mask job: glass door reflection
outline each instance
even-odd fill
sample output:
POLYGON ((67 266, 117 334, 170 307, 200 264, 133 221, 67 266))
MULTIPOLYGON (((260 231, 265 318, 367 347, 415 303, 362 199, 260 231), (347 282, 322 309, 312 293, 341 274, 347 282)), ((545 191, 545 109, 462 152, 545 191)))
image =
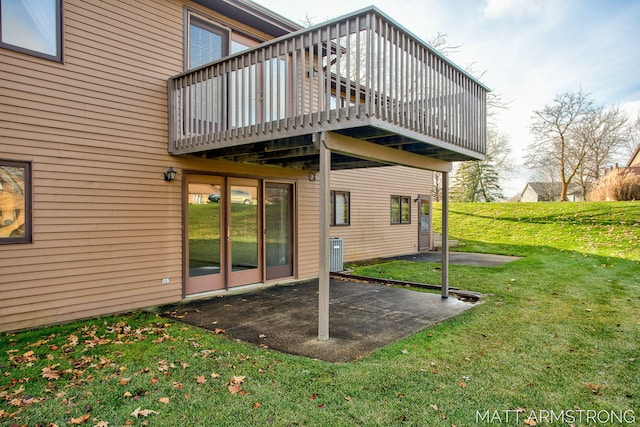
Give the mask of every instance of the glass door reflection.
POLYGON ((223 187, 223 179, 219 177, 195 176, 190 176, 188 180, 187 209, 187 252, 188 274, 185 293, 191 294, 224 288, 224 280, 221 273, 222 260, 221 223, 222 219, 221 198, 224 194, 223 187))
POLYGON ((270 280, 283 277, 293 276, 293 235, 292 226, 293 204, 293 185, 285 183, 265 183, 265 221, 266 279, 270 280))
POLYGON ((261 282, 260 256, 261 236, 261 224, 259 206, 259 181, 251 179, 229 178, 228 183, 228 194, 227 198, 228 204, 228 216, 227 220, 228 226, 228 254, 230 262, 229 277, 229 287, 247 284, 261 282))

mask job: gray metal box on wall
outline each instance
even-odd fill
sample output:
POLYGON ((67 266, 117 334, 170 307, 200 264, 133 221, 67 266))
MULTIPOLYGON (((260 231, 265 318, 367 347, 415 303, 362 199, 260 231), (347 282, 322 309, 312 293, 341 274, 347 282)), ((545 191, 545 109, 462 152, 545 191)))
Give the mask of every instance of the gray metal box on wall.
POLYGON ((340 238, 330 238, 329 247, 330 245, 330 272, 339 272, 343 270, 343 240, 340 238))

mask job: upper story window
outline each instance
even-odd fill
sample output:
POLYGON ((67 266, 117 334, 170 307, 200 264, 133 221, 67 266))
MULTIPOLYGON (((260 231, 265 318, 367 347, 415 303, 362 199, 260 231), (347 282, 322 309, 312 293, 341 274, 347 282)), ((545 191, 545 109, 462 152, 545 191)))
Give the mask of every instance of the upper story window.
POLYGON ((229 35, 227 30, 216 26, 212 23, 192 13, 188 13, 188 17, 189 21, 188 26, 188 68, 192 69, 221 58, 228 55, 229 49, 229 35))
POLYGON ((208 63, 222 58, 230 54, 239 52, 259 43, 212 21, 201 15, 191 10, 186 10, 186 23, 187 33, 185 37, 186 68, 191 69, 196 68, 208 63))
POLYGON ((9 49, 57 61, 62 61, 62 0, 0 0, 0 46, 9 49))
POLYGON ((15 243, 31 243, 31 163, 27 162, 9 161, 0 159, 0 244, 15 243))

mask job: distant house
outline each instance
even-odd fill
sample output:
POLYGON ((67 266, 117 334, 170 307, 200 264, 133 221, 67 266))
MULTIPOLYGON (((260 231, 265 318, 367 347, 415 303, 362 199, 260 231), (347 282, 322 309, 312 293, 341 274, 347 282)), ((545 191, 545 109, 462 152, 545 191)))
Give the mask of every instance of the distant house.
POLYGON ((630 170, 636 174, 636 175, 640 175, 640 143, 631 157, 629 161, 626 166, 626 168, 630 170))
MULTIPOLYGON (((520 195, 519 201, 524 202, 537 202, 560 201, 562 186, 562 184, 558 182, 528 182, 520 195)), ((570 185, 567 194, 567 201, 584 201, 580 187, 576 185, 570 185)))
POLYGON ((614 170, 618 170, 627 171, 631 172, 637 175, 640 175, 640 145, 638 145, 634 152, 625 166, 621 167, 617 163, 613 166, 605 168, 604 175, 614 170))

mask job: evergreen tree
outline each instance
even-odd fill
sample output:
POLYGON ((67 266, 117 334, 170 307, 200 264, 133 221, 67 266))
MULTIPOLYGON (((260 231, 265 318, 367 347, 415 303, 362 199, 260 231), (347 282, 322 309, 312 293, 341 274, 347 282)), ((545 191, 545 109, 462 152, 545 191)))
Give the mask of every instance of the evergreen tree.
POLYGON ((499 181, 499 174, 492 159, 488 155, 485 160, 466 162, 462 163, 455 173, 452 191, 452 198, 454 201, 467 202, 486 202, 495 201, 503 198, 502 191, 499 181))

